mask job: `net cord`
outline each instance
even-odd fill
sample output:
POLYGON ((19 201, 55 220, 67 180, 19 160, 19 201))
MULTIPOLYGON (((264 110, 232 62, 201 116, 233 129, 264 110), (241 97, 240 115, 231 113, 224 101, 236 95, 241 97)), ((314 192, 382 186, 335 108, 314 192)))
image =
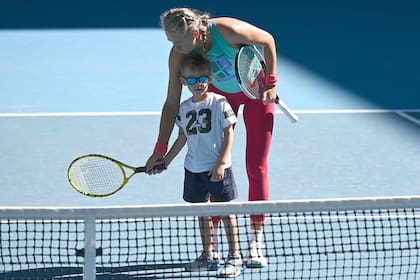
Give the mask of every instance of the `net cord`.
POLYGON ((65 218, 70 219, 84 219, 87 217, 92 216, 98 219, 113 219, 122 217, 126 218, 151 217, 197 216, 197 213, 204 213, 207 215, 227 215, 233 213, 237 214, 276 213, 314 212, 331 211, 361 210, 380 209, 419 208, 420 204, 420 196, 391 196, 387 197, 377 197, 343 198, 300 200, 280 200, 248 202, 223 202, 210 204, 208 203, 184 204, 161 204, 141 206, 134 205, 120 206, 84 207, 0 207, 0 219, 40 219, 45 218, 52 219, 56 218, 61 219, 65 218))

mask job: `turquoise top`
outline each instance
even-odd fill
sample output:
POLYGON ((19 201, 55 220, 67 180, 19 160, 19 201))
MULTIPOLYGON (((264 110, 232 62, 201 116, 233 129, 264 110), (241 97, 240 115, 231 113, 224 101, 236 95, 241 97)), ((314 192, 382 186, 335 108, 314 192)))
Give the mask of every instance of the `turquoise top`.
POLYGON ((227 93, 237 93, 241 91, 235 75, 235 58, 238 50, 230 45, 223 37, 220 33, 215 23, 210 20, 209 25, 211 37, 212 46, 207 54, 211 64, 213 77, 212 84, 214 86, 220 90, 227 93))

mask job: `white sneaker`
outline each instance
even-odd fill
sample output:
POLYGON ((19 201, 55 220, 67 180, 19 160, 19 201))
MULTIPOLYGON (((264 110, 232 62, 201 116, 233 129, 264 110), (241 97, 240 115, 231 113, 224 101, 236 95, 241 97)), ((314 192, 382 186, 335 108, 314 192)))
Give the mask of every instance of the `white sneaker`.
POLYGON ((199 257, 185 267, 185 270, 189 272, 208 271, 215 271, 219 269, 220 265, 218 254, 213 252, 207 253, 204 250, 199 257))
POLYGON ((229 254, 227 259, 222 269, 221 268, 217 276, 217 277, 222 278, 234 278, 240 275, 242 270, 242 259, 240 255, 236 255, 234 256, 229 254))
POLYGON ((267 259, 264 257, 262 248, 263 246, 261 243, 254 240, 250 242, 247 256, 246 261, 246 267, 251 268, 259 268, 266 267, 268 264, 267 259))

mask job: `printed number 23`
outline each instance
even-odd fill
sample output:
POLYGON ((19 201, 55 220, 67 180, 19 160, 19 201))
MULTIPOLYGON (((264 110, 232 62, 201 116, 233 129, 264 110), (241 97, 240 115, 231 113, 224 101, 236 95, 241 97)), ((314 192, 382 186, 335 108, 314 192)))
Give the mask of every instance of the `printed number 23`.
POLYGON ((197 132, 204 133, 208 133, 211 129, 211 112, 210 110, 206 108, 207 109, 201 109, 198 113, 194 110, 190 111, 186 114, 187 119, 189 119, 186 129, 188 135, 193 135, 199 133, 197 132))

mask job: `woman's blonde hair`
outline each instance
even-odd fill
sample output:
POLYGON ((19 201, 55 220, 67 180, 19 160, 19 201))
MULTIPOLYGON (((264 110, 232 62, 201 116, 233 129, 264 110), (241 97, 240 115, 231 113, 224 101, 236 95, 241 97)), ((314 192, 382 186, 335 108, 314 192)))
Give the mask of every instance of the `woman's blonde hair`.
POLYGON ((194 30, 194 29, 198 29, 200 33, 201 38, 205 44, 207 40, 207 36, 206 32, 210 16, 208 13, 203 13, 197 10, 190 8, 172 8, 162 13, 160 17, 160 23, 163 29, 167 32, 174 33, 181 32, 185 34, 194 30))

